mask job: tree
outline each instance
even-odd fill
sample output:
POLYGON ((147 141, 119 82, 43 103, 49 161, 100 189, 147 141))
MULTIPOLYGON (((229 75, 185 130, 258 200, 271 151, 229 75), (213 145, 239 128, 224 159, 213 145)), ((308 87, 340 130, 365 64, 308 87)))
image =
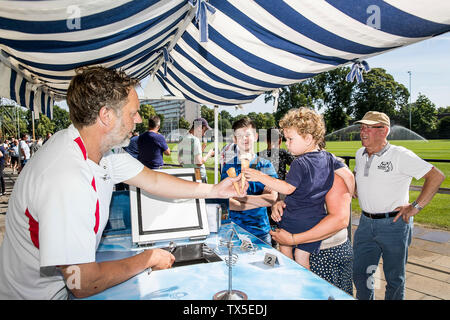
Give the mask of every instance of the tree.
POLYGON ((437 130, 438 134, 440 139, 450 139, 450 116, 447 116, 440 119, 437 130))
MULTIPOLYGON (((313 79, 307 79, 305 81, 281 88, 281 92, 279 94, 277 111, 275 113, 275 121, 277 125, 280 120, 290 109, 297 108, 304 106, 309 107, 315 109, 315 104, 317 100, 321 98, 321 94, 316 85, 315 84, 313 79)), ((274 99, 271 92, 265 92, 265 103, 274 99)))
MULTIPOLYGON (((415 132, 428 138, 432 138, 436 131, 438 123, 437 116, 437 110, 434 103, 433 103, 423 94, 419 93, 417 100, 411 104, 411 130, 415 132)), ((401 107, 398 115, 398 119, 401 125, 409 129, 409 105, 405 105, 401 107)))
POLYGON ((142 104, 144 105, 140 105, 140 108, 139 113, 142 119, 142 123, 136 125, 136 130, 140 133, 142 133, 148 130, 148 122, 149 118, 156 115, 156 113, 153 106, 148 104, 142 104))
POLYGON ((350 116, 348 114, 349 110, 348 108, 352 102, 352 97, 355 86, 355 82, 349 82, 345 79, 350 70, 349 66, 343 68, 339 68, 320 74, 314 78, 314 84, 316 87, 317 97, 321 97, 321 99, 316 99, 319 104, 319 109, 325 106, 324 117, 327 132, 331 132, 345 127, 349 125, 350 116))
MULTIPOLYGON (((52 122, 54 126, 53 131, 49 132, 53 133, 66 128, 71 124, 71 122, 68 111, 54 104, 53 109, 53 119, 50 121, 52 122)), ((45 134, 41 137, 45 137, 46 133, 45 134)), ((42 116, 41 114, 40 117, 42 116)))
POLYGON ((191 126, 191 125, 187 120, 182 117, 180 117, 179 120, 178 126, 180 129, 184 129, 189 130, 191 126))
POLYGON ((201 117, 205 118, 211 126, 214 122, 214 110, 209 108, 205 105, 202 105, 201 108, 201 117))
POLYGON ((392 75, 388 74, 383 68, 375 68, 364 74, 364 82, 357 84, 353 97, 354 102, 349 109, 349 114, 354 116, 355 119, 361 119, 367 111, 378 111, 386 113, 389 117, 395 117, 398 111, 401 107, 406 105, 409 97, 409 93, 406 87, 396 82, 392 75))
POLYGON ((219 117, 224 120, 228 120, 231 124, 233 121, 233 116, 227 111, 226 110, 222 110, 219 114, 219 117))
POLYGON ((55 132, 55 125, 52 120, 49 119, 46 115, 42 114, 41 114, 38 119, 37 124, 35 127, 35 134, 36 140, 39 136, 40 137, 44 138, 48 132, 52 133, 55 132))

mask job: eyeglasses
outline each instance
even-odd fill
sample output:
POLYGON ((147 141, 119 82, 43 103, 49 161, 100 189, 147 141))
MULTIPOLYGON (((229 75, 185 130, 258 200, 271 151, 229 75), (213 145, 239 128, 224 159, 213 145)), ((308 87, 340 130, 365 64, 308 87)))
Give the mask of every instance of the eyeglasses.
POLYGON ((361 125, 360 127, 360 131, 363 130, 369 130, 373 129, 384 128, 384 126, 375 126, 361 125))

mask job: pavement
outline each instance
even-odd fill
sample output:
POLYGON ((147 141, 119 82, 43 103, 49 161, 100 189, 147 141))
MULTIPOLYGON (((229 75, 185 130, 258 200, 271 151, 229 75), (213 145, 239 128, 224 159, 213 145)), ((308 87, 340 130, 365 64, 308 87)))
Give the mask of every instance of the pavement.
MULTIPOLYGON (((448 231, 428 228, 422 225, 414 224, 413 239, 409 249, 409 255, 406 270, 406 285, 405 300, 450 300, 450 232, 448 231)), ((5 168, 4 173, 7 194, 0 197, 0 244, 2 243, 5 230, 5 221, 9 198, 18 174, 14 174, 10 168, 5 168)), ((378 270, 380 271, 375 274, 375 295, 377 300, 383 300, 386 283, 382 269, 382 258, 378 270)), ((352 235, 359 224, 359 216, 352 214, 352 235)))

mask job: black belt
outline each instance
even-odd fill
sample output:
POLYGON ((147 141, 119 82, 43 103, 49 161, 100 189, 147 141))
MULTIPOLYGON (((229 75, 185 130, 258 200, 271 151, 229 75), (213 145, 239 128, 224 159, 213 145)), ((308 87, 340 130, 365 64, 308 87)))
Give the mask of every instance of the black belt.
POLYGON ((384 213, 375 213, 375 214, 364 212, 366 211, 362 211, 363 214, 368 217, 372 219, 382 219, 391 217, 395 217, 399 212, 400 211, 395 211, 384 213))

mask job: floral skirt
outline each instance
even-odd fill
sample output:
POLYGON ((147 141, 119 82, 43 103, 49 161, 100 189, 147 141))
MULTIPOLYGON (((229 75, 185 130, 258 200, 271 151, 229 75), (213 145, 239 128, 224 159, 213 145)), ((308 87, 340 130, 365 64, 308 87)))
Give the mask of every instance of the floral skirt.
POLYGON ((310 267, 311 271, 330 283, 353 296, 352 270, 353 264, 353 252, 351 244, 348 239, 346 242, 340 245, 326 249, 321 250, 316 253, 311 253, 310 258, 310 267))

